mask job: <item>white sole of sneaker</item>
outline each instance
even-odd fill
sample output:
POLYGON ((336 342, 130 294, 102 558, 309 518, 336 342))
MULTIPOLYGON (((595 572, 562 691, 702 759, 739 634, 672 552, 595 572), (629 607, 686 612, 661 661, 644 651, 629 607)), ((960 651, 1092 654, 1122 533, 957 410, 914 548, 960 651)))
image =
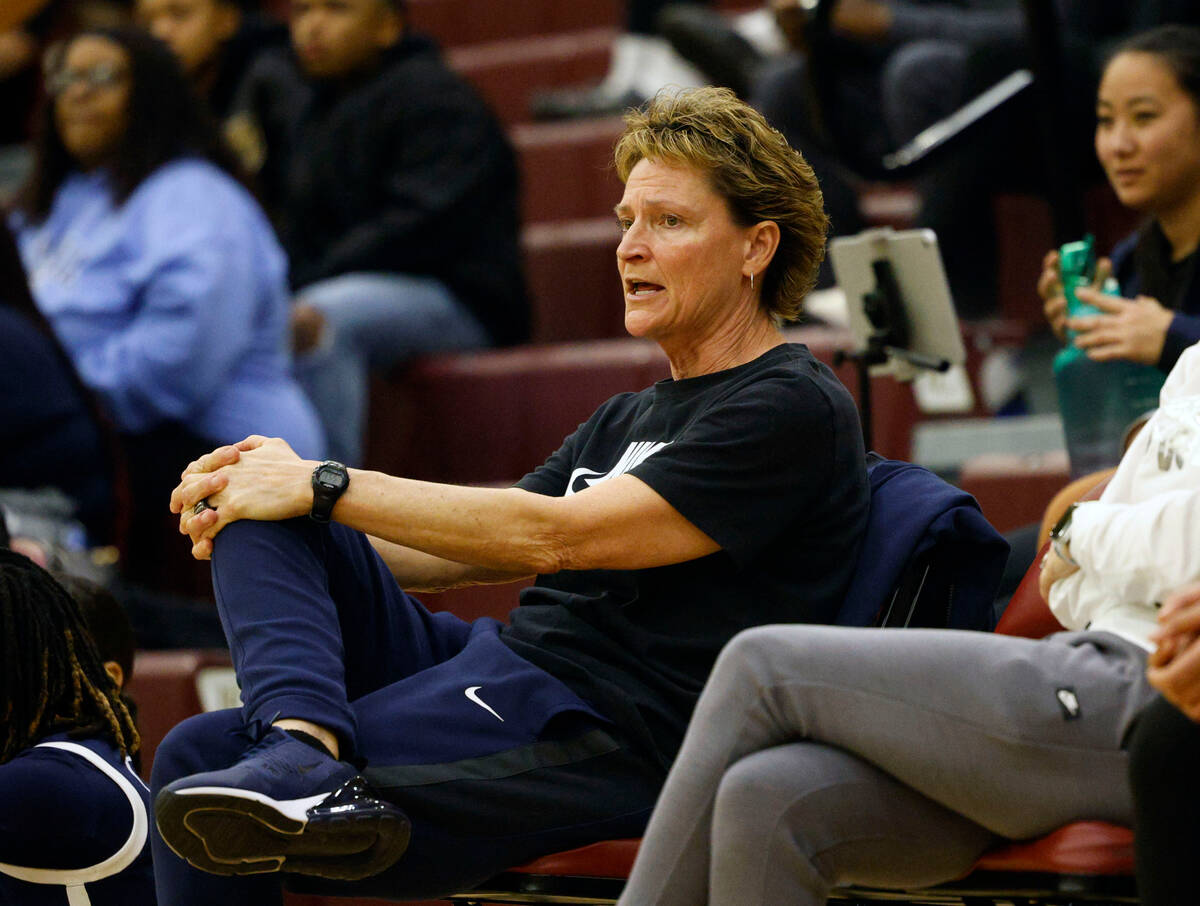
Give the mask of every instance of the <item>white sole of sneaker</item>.
POLYGON ((287 820, 271 823, 275 829, 287 833, 300 833, 308 821, 307 812, 330 796, 330 793, 323 793, 310 797, 291 800, 277 800, 257 792, 227 787, 195 787, 175 791, 173 795, 189 797, 222 797, 236 799, 243 799, 259 803, 267 808, 266 815, 273 811, 287 820), (286 822, 294 822, 297 826, 295 830, 289 830, 286 822))
POLYGON ((330 793, 282 802, 255 792, 223 787, 198 787, 161 793, 156 803, 156 818, 163 841, 179 856, 197 868, 220 875, 243 875, 285 871, 339 880, 358 880, 381 872, 396 862, 406 850, 412 827, 400 811, 379 801, 376 808, 335 808, 314 818, 307 812, 337 793, 330 793))

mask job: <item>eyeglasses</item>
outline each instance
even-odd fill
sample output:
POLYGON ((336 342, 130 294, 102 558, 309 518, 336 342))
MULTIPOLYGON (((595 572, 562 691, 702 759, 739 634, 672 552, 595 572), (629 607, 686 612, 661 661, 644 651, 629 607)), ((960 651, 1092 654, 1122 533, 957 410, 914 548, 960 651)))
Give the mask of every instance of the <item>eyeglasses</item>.
POLYGON ((97 90, 117 86, 127 75, 126 67, 110 63, 98 63, 84 69, 75 70, 69 69, 60 69, 49 74, 46 79, 46 89, 50 95, 59 95, 77 84, 85 84, 88 88, 97 90))

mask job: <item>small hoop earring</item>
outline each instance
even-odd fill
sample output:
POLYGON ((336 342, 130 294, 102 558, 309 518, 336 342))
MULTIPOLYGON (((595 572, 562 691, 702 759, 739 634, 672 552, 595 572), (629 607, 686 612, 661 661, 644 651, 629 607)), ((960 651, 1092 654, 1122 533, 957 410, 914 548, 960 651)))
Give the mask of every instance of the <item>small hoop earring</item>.
POLYGON ((749 276, 750 282, 750 289, 753 290, 754 286, 754 275, 752 272, 749 276))

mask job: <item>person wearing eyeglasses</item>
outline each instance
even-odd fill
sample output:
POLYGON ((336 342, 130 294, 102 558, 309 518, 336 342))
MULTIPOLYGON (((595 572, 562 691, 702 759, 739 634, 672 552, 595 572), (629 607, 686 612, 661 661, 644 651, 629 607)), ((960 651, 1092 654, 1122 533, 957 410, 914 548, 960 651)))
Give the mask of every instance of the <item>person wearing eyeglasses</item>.
MULTIPOLYGON (((315 456, 324 453, 324 440, 316 414, 291 375, 286 341, 288 296, 285 258, 262 210, 234 176, 235 167, 167 46, 137 30, 84 31, 49 62, 48 101, 41 116, 33 171, 19 195, 12 221, 33 297, 70 356, 83 382, 95 392, 120 434, 132 492, 131 556, 157 551, 166 498, 178 479, 179 464, 217 443, 234 441, 253 431, 278 432, 315 456)), ((155 564, 130 562, 133 576, 155 569, 155 564)))

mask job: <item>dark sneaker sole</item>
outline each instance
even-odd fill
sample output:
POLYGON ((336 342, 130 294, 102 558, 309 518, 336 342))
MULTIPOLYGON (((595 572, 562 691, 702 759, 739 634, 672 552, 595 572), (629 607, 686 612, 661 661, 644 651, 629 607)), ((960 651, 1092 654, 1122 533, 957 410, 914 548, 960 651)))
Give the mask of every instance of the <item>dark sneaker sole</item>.
POLYGON ((160 833, 171 850, 196 868, 219 875, 247 875, 282 871, 338 880, 354 881, 380 873, 398 861, 407 849, 412 825, 400 810, 378 801, 374 806, 359 804, 336 813, 309 814, 301 819, 280 810, 292 805, 251 798, 238 791, 199 790, 163 791, 156 800, 156 818, 160 833))

